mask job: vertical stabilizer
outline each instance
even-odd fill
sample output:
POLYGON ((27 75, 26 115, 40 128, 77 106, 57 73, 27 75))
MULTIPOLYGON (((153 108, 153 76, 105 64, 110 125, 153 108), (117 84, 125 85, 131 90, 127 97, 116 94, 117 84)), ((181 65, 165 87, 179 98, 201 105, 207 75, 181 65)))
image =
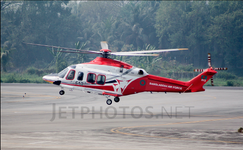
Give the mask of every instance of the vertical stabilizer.
POLYGON ((184 92, 194 92, 205 91, 205 88, 204 90, 203 86, 208 80, 212 78, 213 75, 217 73, 216 71, 211 68, 207 69, 203 72, 194 78, 187 82, 187 85, 191 88, 186 89, 188 90, 184 92))

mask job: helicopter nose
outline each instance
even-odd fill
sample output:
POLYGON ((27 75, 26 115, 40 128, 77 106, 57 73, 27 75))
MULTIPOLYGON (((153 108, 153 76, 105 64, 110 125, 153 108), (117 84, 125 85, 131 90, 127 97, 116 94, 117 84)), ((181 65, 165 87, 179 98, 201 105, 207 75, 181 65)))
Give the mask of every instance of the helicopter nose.
POLYGON ((57 81, 59 77, 58 78, 58 74, 51 74, 43 76, 42 80, 43 78, 43 80, 52 84, 56 81, 57 81))

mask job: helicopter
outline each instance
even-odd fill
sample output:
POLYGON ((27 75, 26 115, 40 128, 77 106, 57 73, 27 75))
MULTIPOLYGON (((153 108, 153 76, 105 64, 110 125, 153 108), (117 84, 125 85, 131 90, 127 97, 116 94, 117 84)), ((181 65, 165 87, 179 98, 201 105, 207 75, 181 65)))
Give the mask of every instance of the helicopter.
POLYGON ((64 89, 76 90, 80 90, 89 93, 106 96, 107 100, 106 101, 107 105, 112 105, 112 100, 108 97, 113 96, 114 98, 114 102, 118 103, 120 101, 120 97, 138 93, 143 92, 175 92, 182 93, 195 92, 206 91, 202 86, 218 72, 214 70, 227 70, 227 68, 213 68, 211 65, 211 57, 208 53, 208 62, 209 68, 205 69, 196 69, 193 71, 199 72, 203 72, 198 75, 192 79, 188 81, 181 81, 149 74, 144 69, 136 67, 124 62, 110 58, 109 57, 110 55, 121 56, 158 56, 158 53, 175 51, 188 50, 187 48, 166 49, 156 50, 144 50, 140 51, 120 52, 113 52, 109 49, 106 41, 102 41, 101 44, 102 49, 100 51, 84 50, 55 46, 38 44, 30 43, 24 43, 31 45, 55 48, 61 49, 60 52, 69 53, 99 54, 100 56, 89 62, 79 64, 71 65, 66 68, 60 72, 43 76, 43 80, 50 83, 62 87, 58 94, 62 95, 66 94, 64 89))

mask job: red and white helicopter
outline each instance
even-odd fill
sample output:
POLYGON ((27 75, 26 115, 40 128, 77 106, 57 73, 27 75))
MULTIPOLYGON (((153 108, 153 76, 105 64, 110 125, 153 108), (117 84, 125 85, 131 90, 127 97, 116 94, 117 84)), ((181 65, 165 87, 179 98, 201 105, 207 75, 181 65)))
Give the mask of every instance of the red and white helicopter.
POLYGON ((203 86, 211 77, 217 73, 215 70, 225 70, 228 68, 213 68, 211 65, 211 58, 209 53, 208 57, 208 61, 209 69, 196 69, 197 72, 202 72, 197 76, 189 81, 185 82, 153 75, 147 73, 144 69, 136 67, 121 61, 116 60, 109 58, 110 55, 129 56, 159 56, 153 53, 157 53, 184 50, 188 50, 187 48, 175 49, 149 50, 140 51, 122 52, 113 52, 108 49, 108 44, 105 42, 101 42, 102 49, 98 51, 83 50, 46 45, 27 43, 25 44, 48 47, 63 49, 59 52, 76 53, 99 54, 102 56, 97 58, 90 62, 79 64, 69 66, 57 74, 53 74, 45 75, 42 79, 46 81, 61 87, 59 94, 64 95, 65 93, 64 88, 71 89, 75 89, 94 94, 103 95, 107 97, 107 104, 110 105, 112 104, 112 100, 108 98, 109 96, 114 96, 114 102, 119 102, 120 98, 119 97, 142 92, 176 92, 180 93, 205 91, 203 86))

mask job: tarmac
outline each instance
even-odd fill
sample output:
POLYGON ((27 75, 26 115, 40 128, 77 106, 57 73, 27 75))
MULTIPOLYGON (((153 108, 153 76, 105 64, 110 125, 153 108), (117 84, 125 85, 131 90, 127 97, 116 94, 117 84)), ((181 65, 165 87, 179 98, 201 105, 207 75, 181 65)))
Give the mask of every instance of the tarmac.
POLYGON ((141 150, 145 149, 162 150, 177 150, 185 149, 190 150, 201 149, 242 150, 243 144, 243 133, 239 133, 238 129, 243 126, 243 87, 205 87, 206 92, 190 93, 152 93, 147 92, 121 97, 119 103, 113 102, 109 107, 106 103, 106 96, 88 94, 81 91, 73 91, 65 90, 65 95, 59 95, 60 87, 49 84, 1 84, 1 149, 6 150, 13 150, 17 149, 30 150, 30 149, 41 150, 47 149, 56 150, 68 149, 73 150, 95 150, 99 149, 112 150, 141 150))

